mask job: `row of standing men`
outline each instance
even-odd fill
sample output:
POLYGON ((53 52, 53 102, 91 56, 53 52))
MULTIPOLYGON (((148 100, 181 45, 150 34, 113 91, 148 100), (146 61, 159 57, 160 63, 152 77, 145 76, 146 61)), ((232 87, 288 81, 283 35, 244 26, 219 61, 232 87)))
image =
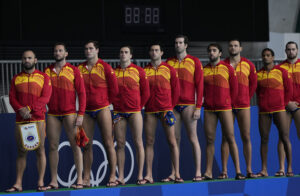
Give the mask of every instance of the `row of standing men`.
MULTIPOLYGON (((300 114, 299 110, 300 96, 300 61, 297 57, 298 47, 296 42, 287 43, 286 48, 287 60, 274 67, 274 53, 272 49, 267 48, 262 51, 263 68, 257 72, 253 63, 240 55, 242 49, 241 42, 237 39, 230 40, 228 49, 230 56, 223 61, 221 60, 222 48, 218 43, 212 43, 207 48, 209 63, 203 67, 199 59, 187 54, 188 38, 179 34, 175 39, 175 51, 177 55, 162 62, 163 48, 159 43, 154 43, 149 47, 150 62, 144 69, 131 63, 132 51, 131 46, 123 46, 120 50, 120 65, 114 69, 98 57, 99 46, 97 41, 88 41, 85 45, 85 54, 87 61, 76 67, 66 62, 68 52, 64 43, 57 43, 54 47, 55 63, 46 68, 44 73, 35 69, 37 59, 34 52, 30 50, 24 52, 22 58, 23 71, 12 78, 9 96, 10 102, 16 113, 16 125, 32 121, 37 123, 42 145, 36 150, 39 177, 37 185, 38 192, 58 188, 57 171, 59 158, 58 149, 62 124, 65 129, 72 148, 77 175, 77 183, 71 186, 76 189, 90 187, 90 173, 93 160, 92 143, 96 121, 100 128, 110 167, 110 174, 107 186, 112 187, 125 184, 124 175, 126 132, 127 123, 129 124, 136 149, 136 157, 138 166, 137 184, 155 183, 152 175, 153 149, 157 121, 161 120, 171 152, 172 173, 162 181, 180 183, 184 182, 179 173, 179 153, 181 124, 184 124, 189 139, 192 145, 195 168, 194 182, 213 179, 212 170, 216 127, 219 119, 222 127, 222 171, 218 178, 223 179, 227 178, 227 163, 230 151, 236 170, 236 179, 242 179, 268 176, 266 159, 268 136, 272 118, 279 131, 279 142, 278 146, 280 169, 275 175, 285 176, 284 160, 286 155, 288 164, 286 176, 293 176, 291 162, 292 156, 289 138, 289 127, 293 117, 299 134, 300 114), (250 100, 256 90, 259 107, 259 125, 261 137, 261 149, 262 169, 258 174, 254 174, 251 167, 252 148, 250 138, 250 100), (202 102, 204 107, 204 128, 207 142, 206 153, 206 170, 203 176, 201 173, 201 151, 197 134, 197 121, 200 117, 202 102), (243 151, 246 162, 247 176, 243 175, 240 169, 238 150, 235 140, 233 126, 235 118, 237 119, 243 143, 243 151), (49 141, 49 157, 51 180, 48 186, 44 186, 44 176, 46 165, 45 148, 44 150, 45 132, 49 141), (76 143, 77 127, 83 127, 90 141, 82 150, 76 143), (144 150, 142 137, 143 123, 146 142, 144 150), (76 93, 79 100, 79 109, 76 113, 76 93), (49 109, 45 126, 46 103, 49 109), (145 106, 144 122, 140 111, 145 106), (109 107, 111 102, 114 107, 112 116, 109 107), (144 161, 146 164, 146 175, 143 176, 144 161), (116 166, 118 166, 119 176, 116 180, 116 166), (116 151, 114 147, 114 136, 117 142, 116 151)), ((22 179, 26 164, 27 151, 23 149, 18 125, 15 132, 18 149, 16 168, 16 182, 7 192, 22 191, 22 179)))

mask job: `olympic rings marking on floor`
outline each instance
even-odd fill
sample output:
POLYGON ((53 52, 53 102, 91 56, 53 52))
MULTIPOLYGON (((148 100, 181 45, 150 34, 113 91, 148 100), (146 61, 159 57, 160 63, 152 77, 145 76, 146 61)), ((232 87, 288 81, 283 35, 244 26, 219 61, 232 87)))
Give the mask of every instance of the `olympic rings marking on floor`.
MULTIPOLYGON (((132 149, 129 143, 127 142, 126 141, 125 147, 127 147, 129 151, 131 160, 131 165, 129 173, 127 176, 127 177, 124 178, 125 184, 131 177, 133 172, 134 166, 134 157, 132 149)), ((118 166, 117 169, 117 174, 119 173, 118 170, 118 166)), ((115 147, 116 146, 116 142, 114 142, 115 147)))
MULTIPOLYGON (((101 182, 102 182, 106 175, 108 166, 108 162, 107 155, 105 149, 102 144, 98 141, 97 140, 93 140, 93 145, 95 145, 100 148, 100 149, 103 153, 104 159, 99 166, 96 173, 95 177, 92 170, 91 173, 91 181, 90 179, 91 186, 99 186, 101 182)), ((69 172, 68 179, 67 181, 62 180, 59 175, 58 173, 57 175, 57 179, 59 184, 66 187, 70 187, 73 183, 74 184, 77 178, 76 169, 75 170, 75 165, 74 163, 69 172), (73 178, 71 177, 74 176, 73 178)), ((132 149, 129 143, 127 141, 126 143, 126 147, 128 148, 130 155, 131 161, 130 165, 131 164, 129 173, 124 180, 126 183, 131 177, 133 172, 134 166, 134 157, 132 149)), ((70 147, 70 145, 69 141, 65 141, 60 144, 58 148, 58 153, 62 148, 66 147, 70 147)), ((116 147, 116 142, 114 144, 116 147)), ((118 167, 117 169, 117 174, 118 172, 118 167)))

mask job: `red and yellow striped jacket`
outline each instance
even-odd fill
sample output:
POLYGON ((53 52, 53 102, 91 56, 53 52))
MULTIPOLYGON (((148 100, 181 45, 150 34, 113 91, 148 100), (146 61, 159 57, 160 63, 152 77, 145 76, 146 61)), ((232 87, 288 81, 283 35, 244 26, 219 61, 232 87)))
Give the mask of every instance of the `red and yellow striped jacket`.
POLYGON ((102 108, 107 107, 118 94, 118 85, 115 73, 111 66, 103 61, 104 60, 99 59, 95 65, 94 65, 90 71, 89 71, 87 66, 87 62, 81 63, 78 67, 83 77, 85 86, 86 96, 86 111, 98 110, 102 108))
POLYGON ((48 107, 49 108, 48 115, 61 115, 76 114, 76 92, 78 97, 79 103, 78 115, 83 115, 85 111, 86 103, 86 96, 83 78, 78 68, 74 66, 67 62, 61 69, 58 75, 55 70, 55 65, 53 64, 45 69, 45 73, 50 77, 52 85, 52 95, 49 102, 48 107))
MULTIPOLYGON (((250 100, 253 95, 254 95, 257 85, 257 76, 255 67, 253 63, 247 59, 243 57, 241 57, 241 59, 235 69, 238 81, 238 93, 239 97, 240 98, 236 99, 234 106, 233 104, 233 108, 237 109, 241 109, 250 108, 250 100)), ((231 59, 227 58, 224 61, 225 63, 230 64, 230 60, 231 59)))
POLYGON ((258 78, 257 95, 258 104, 260 113, 267 113, 274 112, 285 111, 285 107, 292 96, 293 90, 291 78, 286 70, 276 65, 272 70, 266 72, 265 68, 260 69, 257 74, 258 78))
POLYGON ((195 93, 196 95, 196 108, 201 110, 203 95, 203 70, 202 65, 199 59, 193 56, 189 55, 187 55, 180 63, 177 57, 168 58, 166 62, 170 65, 175 68, 178 74, 178 76, 180 84, 180 93, 179 100, 177 104, 180 105, 194 105, 195 103, 195 93))
POLYGON ((216 66, 212 66, 211 64, 207 64, 203 69, 204 77, 204 109, 207 111, 220 111, 231 110, 235 102, 238 91, 238 84, 237 77, 234 68, 221 60, 216 66))
POLYGON ((16 113, 16 123, 27 122, 31 122, 42 121, 45 119, 46 105, 49 101, 52 92, 51 83, 49 77, 44 73, 36 69, 33 73, 29 74, 24 71, 14 76, 11 82, 9 96, 10 103, 16 113), (31 118, 26 120, 22 118, 18 111, 20 109, 24 107, 28 107, 32 116, 31 118))
POLYGON ((140 67, 132 63, 124 69, 119 66, 115 69, 115 73, 117 78, 119 90, 119 95, 113 100, 114 112, 130 113, 139 112, 144 106, 148 99, 150 95, 149 87, 149 83, 145 74, 145 71, 140 67))
POLYGON ((145 106, 145 112, 155 112, 172 111, 174 107, 178 101, 180 91, 179 80, 175 69, 163 61, 156 69, 150 63, 144 68, 147 77, 149 81, 150 91, 150 97, 148 101, 145 106))
MULTIPOLYGON (((287 70, 290 75, 292 79, 293 89, 293 94, 290 101, 295 101, 299 103, 300 103, 300 59, 299 59, 293 64, 290 63, 286 60, 280 64, 278 66, 286 70, 287 70)), ((300 108, 300 105, 297 107, 300 108)))

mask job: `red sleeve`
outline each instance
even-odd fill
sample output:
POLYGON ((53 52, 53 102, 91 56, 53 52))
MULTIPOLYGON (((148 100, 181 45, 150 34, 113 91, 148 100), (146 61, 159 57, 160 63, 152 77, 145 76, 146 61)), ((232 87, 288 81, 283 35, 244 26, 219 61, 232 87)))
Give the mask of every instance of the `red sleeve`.
POLYGON ((202 104, 203 100, 203 69, 202 64, 199 59, 196 58, 195 61, 195 71, 194 75, 195 85, 197 99, 196 104, 196 109, 201 109, 202 104))
POLYGON ((86 94, 84 85, 84 81, 82 76, 78 68, 76 67, 74 67, 75 85, 75 87, 79 101, 79 106, 78 115, 84 115, 85 110, 86 106, 86 94))
POLYGON ((108 86, 108 90, 109 102, 112 103, 114 98, 118 95, 119 91, 117 79, 114 71, 111 66, 107 64, 105 68, 105 75, 107 82, 108 86))
POLYGON ((253 63, 249 61, 248 64, 249 62, 250 68, 249 83, 249 94, 250 98, 253 96, 257 87, 257 76, 256 69, 253 63))
POLYGON ((238 82, 235 70, 230 66, 228 66, 229 72, 229 78, 230 92, 232 105, 234 104, 238 94, 238 82))
POLYGON ((291 99, 293 94, 293 88, 292 79, 286 70, 285 70, 281 68, 280 69, 282 73, 283 82, 284 88, 284 98, 285 104, 286 106, 291 99))
POLYGON ((45 74, 44 75, 44 84, 41 96, 31 105, 30 104, 29 108, 34 111, 42 110, 46 105, 49 101, 51 96, 52 90, 51 82, 49 76, 45 74))
POLYGON ((177 72, 176 71, 173 67, 169 66, 169 68, 171 72, 171 83, 172 99, 172 106, 175 107, 175 106, 178 102, 180 94, 180 86, 177 72))
POLYGON ((9 101, 11 105, 15 111, 16 112, 20 109, 26 106, 22 106, 18 101, 16 95, 15 83, 16 75, 12 80, 10 86, 9 97, 9 101))
POLYGON ((145 72, 142 68, 138 67, 140 79, 140 87, 141 103, 141 107, 142 109, 148 100, 150 96, 150 91, 149 82, 146 76, 145 72))
MULTIPOLYGON (((258 99, 260 92, 260 85, 257 84, 256 93, 257 97, 256 95, 257 101, 260 99, 258 99)), ((260 70, 259 71, 260 73, 260 70)))

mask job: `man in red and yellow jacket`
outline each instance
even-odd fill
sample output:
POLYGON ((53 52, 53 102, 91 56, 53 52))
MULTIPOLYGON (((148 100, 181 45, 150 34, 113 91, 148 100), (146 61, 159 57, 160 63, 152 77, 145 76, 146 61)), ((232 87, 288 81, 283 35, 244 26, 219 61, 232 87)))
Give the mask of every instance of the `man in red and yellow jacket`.
POLYGON ((236 179, 240 180, 246 178, 241 173, 240 167, 238 150, 235 139, 234 134, 233 120, 232 109, 232 105, 234 105, 237 95, 237 90, 238 84, 236 75, 235 71, 231 66, 220 60, 222 53, 222 49, 220 45, 215 43, 211 43, 207 48, 208 53, 210 62, 205 66, 203 70, 204 74, 204 127, 206 135, 207 143, 206 153, 207 159, 206 158, 207 164, 206 170, 203 178, 209 180, 213 178, 212 169, 213 165, 214 149, 215 134, 218 121, 219 119, 221 124, 222 129, 222 133, 226 138, 229 144, 231 154, 236 170, 236 179))
MULTIPOLYGON (((175 37, 174 43, 176 55, 177 56, 167 59, 167 63, 176 69, 178 75, 180 86, 180 94, 178 103, 175 107, 174 112, 177 121, 175 125, 175 132, 178 146, 180 147, 181 133, 181 127, 182 121, 185 126, 185 130, 192 145, 193 151, 193 156, 195 160, 195 176, 192 181, 201 181, 201 151, 197 134, 197 121, 200 117, 203 95, 203 70, 202 65, 199 59, 191 55, 187 54, 188 41, 188 37, 184 35, 179 35, 175 37)), ((174 181, 175 177, 175 171, 173 166, 172 171, 168 178, 161 180, 164 182, 174 181)))
MULTIPOLYGON (((262 52, 262 59, 264 67, 258 71, 257 97, 259 109, 259 127, 261 138, 261 144, 260 148, 262 164, 262 169, 257 175, 260 177, 264 177, 268 176, 267 167, 267 163, 268 141, 270 129, 272 123, 272 119, 278 130, 279 134, 279 138, 280 142, 284 145, 284 152, 287 158, 287 171, 286 176, 293 176, 292 167, 292 150, 291 143, 289 137, 289 125, 286 120, 288 119, 288 115, 285 109, 291 98, 293 94, 293 88, 292 84, 291 77, 285 69, 278 66, 274 66, 274 51, 269 48, 265 48, 262 52)), ((284 165, 283 168, 280 164, 280 170, 274 175, 279 176, 285 176, 284 165)), ((281 155, 279 150, 279 157, 281 155)))
POLYGON ((118 85, 115 73, 111 66, 98 57, 99 49, 99 45, 97 41, 88 41, 85 45, 85 54, 87 61, 79 65, 79 70, 83 76, 86 93, 86 110, 83 122, 83 127, 89 139, 89 143, 84 147, 83 154, 84 160, 83 164, 84 170, 83 185, 87 187, 91 187, 90 180, 90 175, 93 159, 93 138, 95 126, 95 120, 102 131, 102 141, 104 142, 110 168, 110 174, 109 181, 107 184, 108 187, 117 186, 115 177, 116 171, 116 154, 113 141, 112 122, 111 114, 109 106, 118 93, 118 85))
MULTIPOLYGON (((238 122, 239 127, 242 141, 243 141, 243 147, 244 155, 246 163, 247 177, 250 178, 254 178, 256 177, 252 170, 252 165, 251 167, 252 159, 252 147, 250 137, 250 127, 251 121, 250 116, 250 100, 254 93, 256 89, 257 83, 257 76, 255 67, 253 63, 240 55, 242 48, 241 42, 237 39, 229 40, 229 45, 228 49, 229 53, 229 57, 224 60, 224 62, 230 65, 235 69, 238 81, 238 91, 239 97, 235 101, 233 105, 233 114, 236 118, 238 122)), ((228 177, 227 172, 227 166, 229 155, 229 147, 225 137, 223 137, 222 140, 221 152, 222 154, 222 172, 218 178, 223 179, 228 177)))
MULTIPOLYGON (((288 118, 288 123, 289 125, 288 130, 290 129, 290 125, 293 119, 296 126, 298 137, 299 139, 300 137, 300 84, 300 60, 298 57, 298 45, 295 41, 291 41, 286 44, 285 51, 287 58, 285 61, 278 65, 280 67, 288 71, 292 79, 293 89, 293 93, 291 98, 286 108, 288 113, 289 113, 288 118)), ((279 156, 280 170, 274 175, 281 176, 282 172, 284 173, 285 169, 285 155, 283 143, 282 143, 280 139, 278 145, 279 152, 279 156)))
POLYGON ((149 88, 149 84, 144 70, 131 62, 132 55, 132 51, 130 46, 125 46, 120 49, 120 64, 115 70, 116 75, 118 83, 119 91, 119 95, 113 100, 114 114, 113 112, 114 129, 117 142, 117 146, 116 150, 117 154, 117 160, 119 176, 118 181, 117 179, 118 184, 125 184, 124 177, 125 152, 126 134, 127 122, 129 123, 137 150, 137 160, 138 168, 137 185, 145 184, 145 180, 143 179, 143 175, 144 157, 145 159, 144 150, 142 137, 143 121, 141 111, 148 99, 150 94, 149 88))
POLYGON ((145 107, 145 127, 146 145, 145 149, 146 161, 146 174, 145 179, 147 183, 153 183, 152 168, 154 153, 153 147, 155 139, 156 127, 158 119, 162 122, 170 148, 171 155, 173 164, 175 169, 175 182, 183 182, 180 176, 179 169, 179 155, 178 148, 176 140, 175 131, 175 126, 176 119, 173 112, 173 108, 177 103, 179 96, 180 89, 178 77, 175 69, 166 63, 162 62, 161 59, 163 52, 161 45, 159 43, 151 45, 149 52, 150 57, 151 61, 144 69, 148 78, 150 87, 150 97, 145 107))
POLYGON ((51 181, 47 189, 58 189, 57 175, 57 171, 59 156, 58 149, 61 131, 61 126, 64 125, 73 153, 75 165, 77 172, 77 183, 73 186, 78 189, 83 188, 82 172, 83 168, 83 163, 81 150, 79 146, 77 146, 76 141, 77 128, 82 125, 83 117, 86 105, 86 96, 83 78, 78 68, 65 61, 68 54, 66 47, 64 43, 57 43, 54 47, 54 57, 56 62, 45 69, 45 73, 50 77, 53 87, 51 99, 48 105, 49 109, 47 120, 47 134, 49 142, 49 157, 51 177, 51 181), (79 101, 79 106, 78 113, 76 110, 76 93, 79 101))
POLYGON ((18 125, 24 123, 37 122, 37 128, 40 140, 40 145, 36 151, 37 159, 38 176, 37 191, 45 191, 47 187, 44 187, 44 177, 46 166, 46 159, 44 146, 45 136, 45 121, 46 105, 49 101, 52 89, 49 77, 44 73, 34 68, 37 62, 36 54, 31 50, 25 50, 22 56, 22 65, 23 71, 20 73, 14 76, 11 82, 9 96, 10 103, 16 113, 16 123, 17 123, 15 131, 18 154, 16 165, 16 181, 12 188, 6 190, 6 192, 18 192, 22 191, 22 180, 24 171, 26 167, 26 163, 27 151, 23 147, 21 135, 18 125))

